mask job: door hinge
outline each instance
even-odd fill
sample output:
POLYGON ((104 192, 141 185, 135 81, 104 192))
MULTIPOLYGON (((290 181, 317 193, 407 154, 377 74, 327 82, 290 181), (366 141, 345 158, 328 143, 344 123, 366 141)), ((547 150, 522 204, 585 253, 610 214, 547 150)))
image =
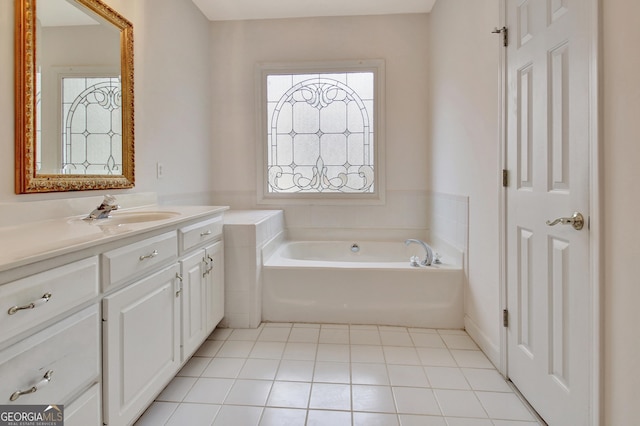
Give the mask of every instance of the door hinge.
POLYGON ((508 187, 509 175, 509 174, 508 170, 504 169, 502 171, 502 186, 504 187, 508 187))
POLYGON ((508 327, 508 310, 506 309, 504 309, 502 314, 503 320, 503 327, 508 327))
POLYGON ((497 34, 502 34, 503 38, 503 45, 504 47, 508 47, 508 28, 505 26, 501 27, 503 28, 499 28, 495 27, 492 33, 497 34))

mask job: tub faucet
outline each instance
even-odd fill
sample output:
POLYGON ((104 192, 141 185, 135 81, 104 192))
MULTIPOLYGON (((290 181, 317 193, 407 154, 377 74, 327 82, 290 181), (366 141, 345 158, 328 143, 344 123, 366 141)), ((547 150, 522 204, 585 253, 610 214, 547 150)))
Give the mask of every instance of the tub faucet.
POLYGON ((105 195, 105 196, 101 204, 88 215, 85 219, 89 220, 98 219, 103 219, 108 218, 113 210, 117 210, 120 206, 116 204, 116 198, 110 195, 105 195))
POLYGON ((414 243, 422 245, 425 250, 425 256, 424 260, 420 262, 420 265, 425 266, 431 266, 432 263, 434 258, 434 253, 432 248, 427 244, 423 241, 415 239, 408 239, 405 241, 405 245, 409 245, 412 243, 414 243))

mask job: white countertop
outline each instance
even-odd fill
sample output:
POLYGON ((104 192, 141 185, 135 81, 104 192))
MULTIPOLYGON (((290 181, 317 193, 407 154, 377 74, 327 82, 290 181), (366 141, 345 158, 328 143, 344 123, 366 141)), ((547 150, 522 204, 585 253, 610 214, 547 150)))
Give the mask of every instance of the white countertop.
POLYGON ((166 219, 133 223, 109 223, 109 219, 103 222, 99 219, 91 221, 81 220, 87 215, 51 219, 12 226, 0 227, 0 272, 31 263, 78 251, 124 238, 170 226, 174 226, 183 222, 208 216, 228 210, 227 206, 146 206, 140 208, 124 209, 113 212, 113 216, 134 212, 174 212, 178 214, 166 219))

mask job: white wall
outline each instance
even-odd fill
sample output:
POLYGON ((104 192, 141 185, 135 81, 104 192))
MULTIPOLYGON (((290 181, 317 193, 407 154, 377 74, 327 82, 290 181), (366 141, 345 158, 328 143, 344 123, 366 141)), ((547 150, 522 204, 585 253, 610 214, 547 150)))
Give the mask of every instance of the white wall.
MULTIPOLYGON (((136 187, 132 190, 108 191, 114 193, 157 192, 162 202, 205 203, 210 201, 211 173, 210 120, 211 114, 210 92, 209 23, 190 0, 106 0, 108 4, 132 22, 134 26, 136 165, 136 187), (165 177, 160 180, 156 179, 156 161, 164 164, 165 177)), ((14 195, 14 139, 13 62, 14 0, 0 0, 0 94, 0 137, 0 202, 16 202, 94 196, 100 192, 18 195, 14 195)))
POLYGON ((640 252, 640 231, 636 223, 637 213, 640 209, 640 197, 637 183, 640 178, 640 142, 640 84, 639 80, 640 60, 640 26, 637 21, 640 14, 640 3, 621 0, 602 0, 603 42, 603 136, 602 140, 604 177, 604 246, 601 252, 604 256, 604 425, 622 426, 640 423, 640 405, 637 400, 640 387, 640 338, 638 308, 640 297, 640 282, 638 264, 640 252))
MULTIPOLYGON (((211 24, 212 49, 214 82, 212 95, 214 102, 212 119, 214 152, 214 172, 213 181, 216 204, 226 204, 236 208, 256 208, 256 156, 257 146, 255 66, 260 62, 317 61, 329 60, 382 59, 386 60, 386 167, 387 203, 383 206, 340 207, 304 206, 286 207, 285 217, 288 228, 377 229, 415 229, 423 232, 426 227, 428 175, 426 168, 428 128, 425 118, 427 114, 427 14, 383 16, 216 22, 211 24)), ((270 205, 265 208, 282 207, 270 205)))
MULTIPOLYGON (((427 163, 431 188, 435 193, 433 210, 445 212, 432 218, 467 214, 459 196, 468 196, 468 239, 467 284, 465 291, 465 326, 495 364, 499 364, 499 209, 499 104, 498 81, 500 39, 489 32, 499 21, 499 0, 448 0, 437 2, 429 17, 429 74, 430 156, 427 163), (457 200, 449 196, 440 196, 439 193, 458 195, 457 200)), ((436 233, 446 231, 441 225, 435 224, 432 230, 436 233)))

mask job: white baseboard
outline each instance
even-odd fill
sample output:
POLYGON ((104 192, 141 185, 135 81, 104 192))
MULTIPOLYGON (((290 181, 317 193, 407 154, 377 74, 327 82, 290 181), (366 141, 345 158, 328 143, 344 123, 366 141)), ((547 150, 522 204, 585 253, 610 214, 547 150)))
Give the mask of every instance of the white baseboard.
POLYGON ((465 329, 468 334, 472 338, 493 364, 496 368, 500 369, 500 363, 501 361, 499 345, 491 341, 486 335, 469 316, 465 315, 464 319, 465 329))

